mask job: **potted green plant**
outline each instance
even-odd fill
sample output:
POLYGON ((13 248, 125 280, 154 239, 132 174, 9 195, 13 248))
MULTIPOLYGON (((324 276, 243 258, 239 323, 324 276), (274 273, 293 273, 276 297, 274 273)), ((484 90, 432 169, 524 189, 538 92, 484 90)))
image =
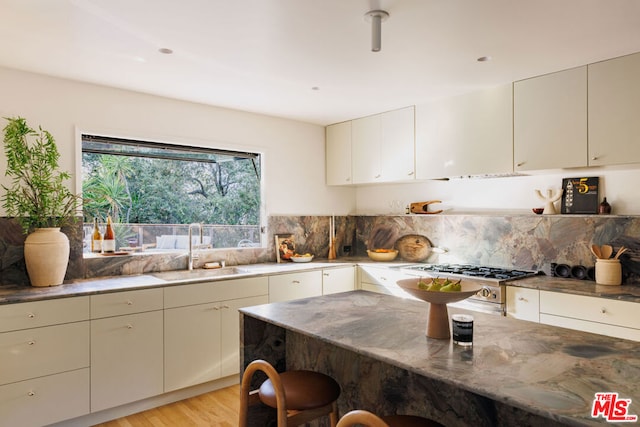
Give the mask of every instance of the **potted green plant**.
POLYGON ((11 178, 11 185, 2 187, 6 192, 2 198, 3 206, 8 216, 16 219, 27 236, 25 243, 25 260, 30 281, 33 286, 49 286, 58 285, 63 282, 69 259, 69 239, 59 228, 75 221, 80 201, 80 197, 72 193, 63 183, 72 176, 67 172, 59 171, 59 154, 53 135, 39 127, 37 131, 30 127, 23 117, 6 118, 8 123, 4 128, 4 150, 7 162, 5 175, 11 178))

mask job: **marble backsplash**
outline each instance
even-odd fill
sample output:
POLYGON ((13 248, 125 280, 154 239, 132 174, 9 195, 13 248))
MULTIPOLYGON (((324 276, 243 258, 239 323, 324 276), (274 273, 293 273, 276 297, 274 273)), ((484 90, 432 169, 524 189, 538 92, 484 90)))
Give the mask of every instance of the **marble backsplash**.
MULTIPOLYGON (((595 261, 589 249, 591 244, 613 244, 615 251, 622 245, 630 250, 621 256, 623 267, 623 283, 640 284, 640 217, 628 216, 527 215, 468 214, 458 215, 337 216, 335 235, 337 258, 366 256, 366 248, 392 247, 400 237, 410 234, 426 236, 434 246, 447 251, 442 254, 433 253, 425 262, 469 263, 537 270, 550 274, 552 263, 592 267, 595 261)), ((317 259, 326 259, 328 253, 330 216, 270 216, 268 220, 266 231, 263 235, 264 247, 202 250, 196 267, 205 262, 224 260, 228 266, 276 261, 274 234, 292 234, 299 253, 314 253, 317 259)), ((84 258, 82 252, 82 230, 78 228, 63 230, 70 237, 71 253, 66 280, 127 274, 139 274, 158 271, 186 269, 187 261, 186 251, 160 254, 146 253, 120 257, 107 257, 95 256, 84 258)), ((23 258, 24 237, 18 225, 10 219, 0 217, 0 285, 29 285, 23 258)))

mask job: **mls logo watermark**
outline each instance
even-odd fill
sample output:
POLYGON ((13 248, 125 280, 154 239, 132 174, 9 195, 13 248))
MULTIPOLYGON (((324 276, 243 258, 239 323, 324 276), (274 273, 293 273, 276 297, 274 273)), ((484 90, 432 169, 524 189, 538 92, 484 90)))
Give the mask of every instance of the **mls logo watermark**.
POLYGON ((638 419, 638 415, 630 414, 628 412, 632 399, 619 398, 617 392, 604 392, 602 393, 596 393, 593 403, 591 416, 594 418, 603 417, 609 422, 636 422, 638 419))

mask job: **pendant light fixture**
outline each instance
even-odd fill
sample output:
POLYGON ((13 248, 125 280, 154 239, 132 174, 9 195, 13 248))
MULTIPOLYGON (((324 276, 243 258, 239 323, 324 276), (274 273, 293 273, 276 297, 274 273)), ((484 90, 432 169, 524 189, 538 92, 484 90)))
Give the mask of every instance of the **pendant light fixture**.
POLYGON ((381 49, 381 23, 386 20, 389 16, 388 12, 381 10, 371 10, 365 14, 365 19, 367 22, 371 22, 372 28, 372 52, 379 52, 381 49))

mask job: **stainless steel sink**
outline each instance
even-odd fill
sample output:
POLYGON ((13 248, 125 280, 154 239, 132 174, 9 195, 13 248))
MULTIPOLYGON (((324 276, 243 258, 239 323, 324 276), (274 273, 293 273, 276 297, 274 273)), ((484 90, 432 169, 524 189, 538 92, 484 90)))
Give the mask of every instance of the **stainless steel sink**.
POLYGON ((186 281, 226 276, 230 276, 246 273, 246 271, 235 267, 222 267, 224 268, 212 269, 207 269, 185 270, 160 272, 149 274, 152 276, 165 281, 186 281))

